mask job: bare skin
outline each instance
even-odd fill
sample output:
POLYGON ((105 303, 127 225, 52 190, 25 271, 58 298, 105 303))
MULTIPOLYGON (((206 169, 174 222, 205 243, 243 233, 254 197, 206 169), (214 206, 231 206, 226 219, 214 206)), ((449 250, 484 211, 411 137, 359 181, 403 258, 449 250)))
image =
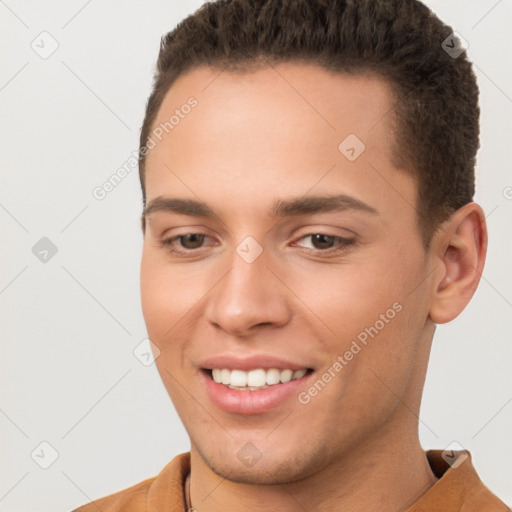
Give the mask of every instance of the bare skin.
POLYGON ((434 237, 428 251, 424 247, 416 215, 416 183, 407 171, 394 168, 391 157, 389 113, 393 105, 388 83, 372 75, 331 74, 315 66, 287 63, 242 74, 201 67, 182 75, 167 94, 154 126, 164 122, 193 95, 198 104, 148 154, 146 176, 147 205, 157 197, 190 199, 207 204, 215 216, 209 217, 154 211, 145 217, 141 281, 142 306, 149 336, 161 352, 155 364, 191 440, 191 501, 198 512, 270 509, 276 511, 403 511, 436 482, 418 439, 418 418, 422 391, 435 324, 451 321, 463 310, 476 289, 484 263, 487 239, 483 210, 474 202, 455 212, 434 237), (284 358, 313 369, 319 379, 365 329, 376 325, 382 314, 388 320, 328 384, 304 404, 295 395, 281 406, 261 414, 234 414, 221 409, 210 399, 200 378, 203 359, 222 353, 242 357, 262 353, 284 358), (342 193, 368 205, 374 212, 355 208, 274 218, 267 214, 276 201, 342 193), (350 134, 356 134, 366 149, 352 162, 337 147, 350 134), (256 239, 263 253, 249 264, 235 250, 248 235, 256 239), (243 464, 236 454, 250 441, 262 456, 251 468, 243 464), (171 246, 159 242, 190 233, 206 234, 203 244, 191 249, 190 240, 176 238, 171 246), (318 244, 313 234, 325 234, 332 249, 318 244))

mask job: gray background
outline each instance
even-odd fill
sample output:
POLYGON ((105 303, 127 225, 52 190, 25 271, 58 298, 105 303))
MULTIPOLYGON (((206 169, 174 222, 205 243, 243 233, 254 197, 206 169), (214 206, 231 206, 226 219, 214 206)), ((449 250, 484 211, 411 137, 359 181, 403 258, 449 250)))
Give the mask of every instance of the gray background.
MULTIPOLYGON (((138 136, 161 36, 202 3, 198 1, 97 2, 80 0, 47 2, 0 0, 0 34, 3 50, 0 65, 1 134, 3 145, 1 156, 0 216, 3 255, 0 270, 0 299, 3 313, 0 370, 2 393, 0 424, 3 437, 0 482, 0 510, 17 512, 69 510, 87 501, 125 488, 157 474, 174 455, 189 449, 188 439, 153 365, 145 367, 132 352, 147 335, 140 307, 139 276, 142 236, 140 229, 141 197, 136 168, 101 202, 91 192, 124 164, 138 147, 138 136), (57 253, 42 263, 31 249, 45 236, 57 247, 57 253), (50 50, 54 40, 60 46, 45 60, 39 54, 50 50), (51 463, 54 448, 59 456, 46 470, 39 466, 51 463)), ((468 56, 474 61, 481 91, 482 145, 478 159, 477 198, 487 214, 490 242, 487 264, 479 289, 465 312, 451 324, 438 327, 421 411, 420 434, 424 448, 444 448, 454 440, 470 451, 482 480, 507 503, 512 505, 512 429, 511 324, 512 292, 510 259, 511 249, 512 187, 510 143, 512 128, 512 74, 509 62, 511 51, 512 1, 431 0, 426 3, 469 42, 468 56)))

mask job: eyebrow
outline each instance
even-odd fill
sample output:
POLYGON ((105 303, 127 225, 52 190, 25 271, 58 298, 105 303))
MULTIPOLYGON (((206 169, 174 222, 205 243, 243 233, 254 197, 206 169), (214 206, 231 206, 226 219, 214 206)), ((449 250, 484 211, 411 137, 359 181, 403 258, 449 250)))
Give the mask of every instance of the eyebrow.
MULTIPOLYGON (((268 212, 269 217, 278 218, 329 212, 353 210, 378 215, 378 211, 373 207, 356 198, 343 194, 339 195, 309 196, 293 199, 276 201, 268 212)), ((190 216, 212 218, 217 216, 209 206, 202 202, 191 199, 185 199, 159 196, 148 203, 143 212, 143 219, 153 213, 161 211, 175 213, 190 216)))

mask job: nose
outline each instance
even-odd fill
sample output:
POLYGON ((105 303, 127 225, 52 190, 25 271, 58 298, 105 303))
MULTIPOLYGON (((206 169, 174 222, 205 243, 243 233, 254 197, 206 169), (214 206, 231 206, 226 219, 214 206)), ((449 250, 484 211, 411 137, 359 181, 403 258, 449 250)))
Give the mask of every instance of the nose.
POLYGON ((254 262, 248 263, 234 251, 231 261, 231 269, 212 290, 205 312, 207 318, 215 327, 219 328, 232 335, 239 337, 249 336, 255 333, 258 329, 274 327, 281 327, 289 322, 291 315, 289 297, 289 291, 276 276, 276 268, 269 269, 265 251, 254 262))

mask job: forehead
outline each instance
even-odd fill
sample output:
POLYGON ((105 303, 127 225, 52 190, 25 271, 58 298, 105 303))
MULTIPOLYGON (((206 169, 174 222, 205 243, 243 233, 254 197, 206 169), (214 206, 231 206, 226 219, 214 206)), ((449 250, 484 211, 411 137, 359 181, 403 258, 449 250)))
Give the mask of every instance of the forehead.
MULTIPOLYGON (((368 73, 351 74, 330 72, 318 66, 292 63, 269 64, 252 71, 233 72, 205 66, 195 68, 179 77, 167 93, 156 117, 153 128, 163 125, 178 114, 192 97, 198 102, 186 123, 182 116, 169 133, 177 142, 181 135, 185 137, 193 132, 201 137, 202 143, 227 135, 238 140, 250 136, 256 142, 265 142, 265 147, 272 147, 272 140, 281 145, 287 138, 291 148, 303 145, 303 139, 307 138, 311 144, 320 141, 339 142, 351 133, 357 134, 360 139, 375 146, 384 133, 389 137, 392 126, 393 97, 391 84, 374 74, 368 73)), ((388 144, 379 146, 380 152, 390 149, 388 144)), ((149 155, 156 156, 157 150, 149 155)))
MULTIPOLYGON (((315 192, 328 191, 341 185, 359 198, 364 188, 375 195, 386 181, 399 179, 395 176, 382 178, 387 173, 399 174, 392 164, 393 126, 393 91, 386 81, 372 74, 331 73, 315 65, 280 63, 245 72, 233 72, 205 66, 193 69, 180 77, 169 90, 157 114, 152 133, 160 128, 161 141, 154 137, 156 145, 148 154, 146 165, 146 189, 148 199, 179 190, 183 195, 223 193, 234 195, 244 190, 259 198, 282 195, 301 196, 314 186, 315 192)), ((398 194, 410 195, 410 190, 404 191, 398 194)), ((396 196, 397 192, 386 191, 396 196)))

